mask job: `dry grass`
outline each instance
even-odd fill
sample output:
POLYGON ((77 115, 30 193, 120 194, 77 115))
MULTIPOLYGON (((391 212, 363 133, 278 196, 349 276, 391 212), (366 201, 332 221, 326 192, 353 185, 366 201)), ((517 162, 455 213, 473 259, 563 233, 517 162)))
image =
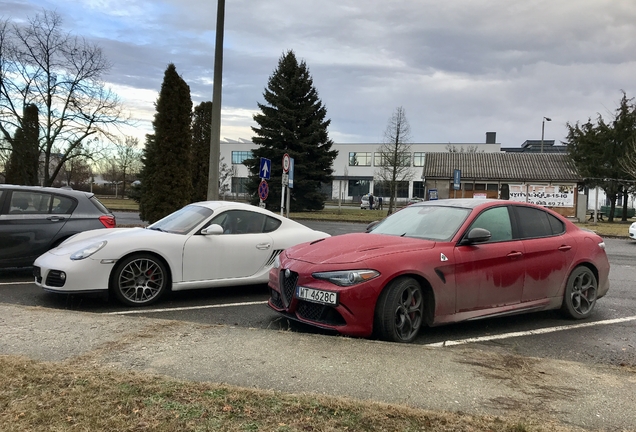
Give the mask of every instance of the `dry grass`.
POLYGON ((36 431, 244 431, 474 431, 510 432, 515 431, 571 431, 575 429, 544 421, 468 415, 460 413, 438 413, 384 404, 362 402, 322 396, 294 395, 204 383, 180 382, 169 378, 52 363, 39 363, 28 359, 0 355, 0 430, 13 432, 36 431))

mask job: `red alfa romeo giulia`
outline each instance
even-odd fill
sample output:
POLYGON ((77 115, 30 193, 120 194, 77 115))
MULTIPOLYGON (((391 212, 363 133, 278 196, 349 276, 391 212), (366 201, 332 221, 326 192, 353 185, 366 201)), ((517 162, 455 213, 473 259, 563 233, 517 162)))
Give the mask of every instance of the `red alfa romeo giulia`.
POLYGON ((411 205, 391 215, 365 233, 341 235, 294 246, 281 254, 269 274, 270 307, 290 318, 347 335, 364 337, 375 336, 388 341, 411 342, 423 326, 433 326, 465 320, 560 308, 566 316, 577 320, 589 317, 596 303, 609 289, 609 265, 603 239, 594 233, 580 228, 557 213, 537 205, 499 200, 458 199, 429 201, 411 205))

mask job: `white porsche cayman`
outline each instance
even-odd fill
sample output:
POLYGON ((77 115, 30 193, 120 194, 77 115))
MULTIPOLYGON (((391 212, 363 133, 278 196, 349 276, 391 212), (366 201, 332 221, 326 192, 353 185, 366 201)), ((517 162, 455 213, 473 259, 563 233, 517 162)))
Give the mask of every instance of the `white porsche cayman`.
POLYGON ((62 293, 89 293, 109 291, 125 304, 135 306, 148 305, 156 301, 168 290, 182 290, 213 287, 267 283, 269 270, 280 252, 296 244, 330 237, 327 233, 316 231, 296 222, 255 206, 227 201, 208 201, 188 205, 145 228, 120 228, 82 232, 70 238, 57 247, 40 256, 34 263, 35 284, 48 291, 62 293))

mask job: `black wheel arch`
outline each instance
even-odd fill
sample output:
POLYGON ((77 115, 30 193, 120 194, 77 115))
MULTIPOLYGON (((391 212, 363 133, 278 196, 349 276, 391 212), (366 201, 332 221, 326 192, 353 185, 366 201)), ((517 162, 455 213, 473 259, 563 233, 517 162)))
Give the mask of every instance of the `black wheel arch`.
POLYGON ((400 278, 409 277, 415 279, 419 284, 423 292, 425 304, 424 307, 424 322, 427 326, 431 326, 434 321, 435 305, 436 307, 435 298, 435 294, 433 289, 427 278, 419 274, 411 273, 405 273, 396 275, 392 278, 387 280, 381 291, 378 294, 374 308, 377 308, 377 301, 383 293, 392 282, 400 278))

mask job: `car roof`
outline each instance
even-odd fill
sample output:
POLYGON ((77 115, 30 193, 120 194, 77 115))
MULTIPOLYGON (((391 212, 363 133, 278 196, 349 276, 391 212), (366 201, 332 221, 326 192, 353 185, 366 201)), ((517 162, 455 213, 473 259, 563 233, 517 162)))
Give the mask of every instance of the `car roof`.
POLYGON ((93 197, 94 193, 81 191, 65 188, 34 186, 15 185, 7 184, 0 184, 0 190, 6 189, 27 191, 38 192, 44 192, 75 197, 83 196, 88 197, 93 197))
POLYGON ((257 206, 242 202, 228 201, 202 201, 198 202, 192 203, 188 205, 195 205, 208 208, 213 210, 224 209, 232 209, 247 210, 276 215, 276 214, 269 210, 263 209, 257 206))
POLYGON ((504 204, 520 204, 524 205, 528 203, 519 202, 515 202, 507 200, 495 199, 485 199, 463 198, 458 199, 447 199, 423 201, 412 204, 411 206, 444 206, 449 207, 470 208, 472 209, 480 207, 487 207, 504 204))

